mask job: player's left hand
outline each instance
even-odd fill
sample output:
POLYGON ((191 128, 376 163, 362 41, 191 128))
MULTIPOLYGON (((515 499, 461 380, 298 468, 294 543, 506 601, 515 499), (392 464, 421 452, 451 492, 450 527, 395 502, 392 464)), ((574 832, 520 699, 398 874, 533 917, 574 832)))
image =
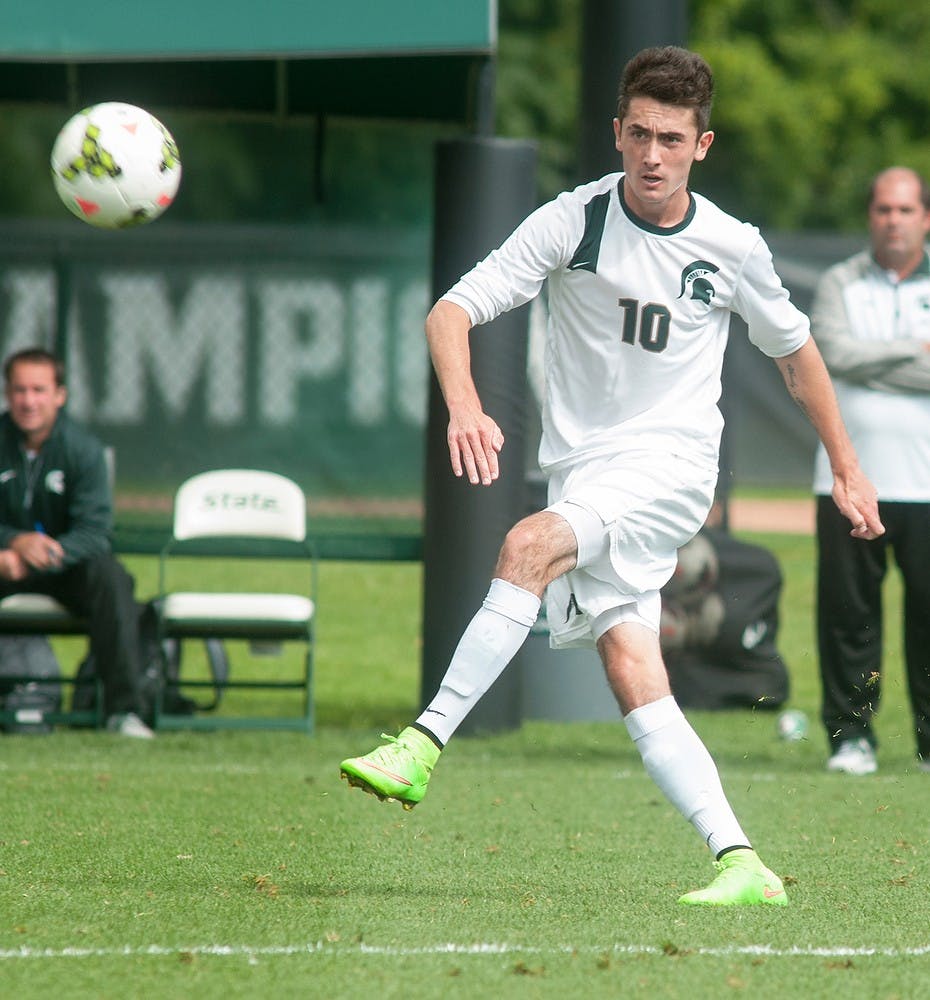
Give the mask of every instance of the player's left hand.
POLYGON ((834 481, 833 498, 839 510, 853 525, 850 533, 852 537, 867 540, 872 540, 879 537, 886 532, 879 515, 877 492, 871 482, 858 468, 851 474, 845 477, 836 477, 834 481))

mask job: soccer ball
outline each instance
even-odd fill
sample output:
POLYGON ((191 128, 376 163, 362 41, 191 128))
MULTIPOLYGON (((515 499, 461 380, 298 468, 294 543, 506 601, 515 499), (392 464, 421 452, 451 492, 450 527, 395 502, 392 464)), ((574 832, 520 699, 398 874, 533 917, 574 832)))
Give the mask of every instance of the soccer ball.
POLYGON ((686 606, 702 603, 706 594, 714 588, 719 578, 719 560, 714 546, 704 535, 698 534, 678 550, 677 563, 674 573, 663 589, 663 598, 676 600, 686 606))
POLYGON ((781 739, 790 742, 796 742, 804 740, 807 736, 808 730, 808 720, 806 715, 802 710, 790 709, 780 713, 776 721, 776 727, 778 735, 781 739))
POLYGON ((181 165, 177 145, 168 130, 146 110, 125 103, 109 102, 87 107, 72 117, 59 132, 51 152, 51 173, 58 195, 69 210, 83 221, 100 228, 117 229, 149 222, 161 215, 174 199, 181 179, 181 165))

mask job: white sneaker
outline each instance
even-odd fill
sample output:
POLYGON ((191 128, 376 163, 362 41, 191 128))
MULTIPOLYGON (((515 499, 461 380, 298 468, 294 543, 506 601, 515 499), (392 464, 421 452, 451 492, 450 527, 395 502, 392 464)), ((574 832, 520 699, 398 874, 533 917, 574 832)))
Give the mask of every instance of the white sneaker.
POLYGON ((827 763, 827 770, 861 776, 874 773, 877 769, 877 763, 874 750, 870 743, 864 738, 860 738, 842 741, 836 751, 829 759, 827 763))
POLYGON ((156 733, 135 713, 131 713, 117 714, 109 717, 106 726, 107 731, 124 736, 140 739, 153 739, 156 733))
POLYGON ((930 758, 924 758, 918 760, 918 767, 920 771, 926 772, 930 772, 930 758))

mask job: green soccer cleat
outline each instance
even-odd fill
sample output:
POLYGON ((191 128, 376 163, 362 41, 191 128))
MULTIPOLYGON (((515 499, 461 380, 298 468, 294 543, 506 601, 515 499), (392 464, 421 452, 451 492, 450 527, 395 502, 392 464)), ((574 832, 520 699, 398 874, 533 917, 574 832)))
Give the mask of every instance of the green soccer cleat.
POLYGON ((405 810, 410 810, 424 797, 431 772, 440 754, 439 748, 426 735, 411 727, 401 731, 397 738, 382 733, 382 738, 390 741, 363 756, 345 759, 340 766, 341 776, 354 786, 375 795, 383 801, 400 801, 405 810))
POLYGON ((773 905, 786 906, 788 901, 783 884, 775 874, 764 866, 755 851, 748 849, 739 849, 728 852, 720 861, 713 862, 718 874, 706 889, 690 892, 680 897, 678 902, 687 905, 722 906, 773 905))

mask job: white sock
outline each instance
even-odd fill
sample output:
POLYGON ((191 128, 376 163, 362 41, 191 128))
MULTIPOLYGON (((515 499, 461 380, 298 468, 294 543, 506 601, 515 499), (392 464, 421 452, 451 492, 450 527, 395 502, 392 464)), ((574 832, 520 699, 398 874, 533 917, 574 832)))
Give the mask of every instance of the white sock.
POLYGON ((472 708, 497 678, 522 645, 539 613, 540 601, 536 595, 501 579, 494 578, 482 605, 462 635, 437 694, 416 722, 434 734, 441 743, 445 744, 472 708))
POLYGON ((632 710, 623 720, 641 755, 647 772, 666 797, 695 828, 716 857, 723 849, 750 845, 725 796, 715 763, 701 740, 686 719, 672 695, 632 710))

